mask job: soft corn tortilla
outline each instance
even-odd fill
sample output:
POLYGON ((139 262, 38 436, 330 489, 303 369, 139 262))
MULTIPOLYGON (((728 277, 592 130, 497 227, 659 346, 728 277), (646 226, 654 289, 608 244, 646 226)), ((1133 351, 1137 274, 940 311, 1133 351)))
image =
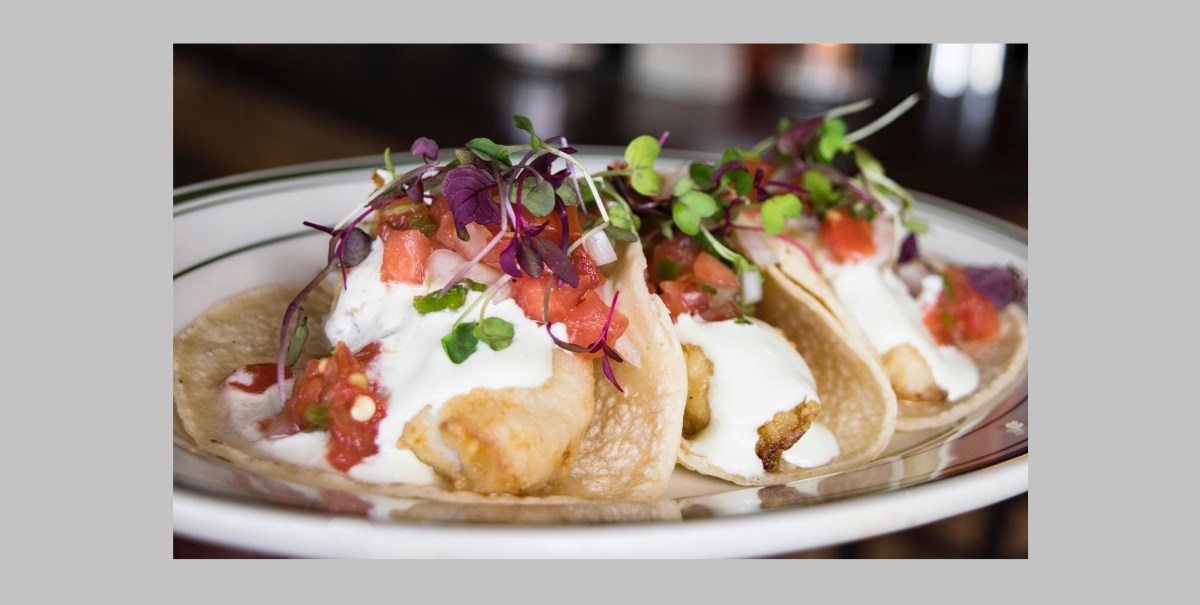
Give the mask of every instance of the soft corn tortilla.
POLYGON ((821 407, 817 420, 836 436, 840 452, 834 460, 820 467, 804 468, 792 466, 782 459, 778 470, 758 477, 746 477, 729 473, 715 466, 705 457, 690 450, 688 439, 683 439, 678 461, 692 470, 743 485, 772 485, 839 472, 871 461, 885 449, 894 431, 897 411, 897 400, 880 366, 872 360, 870 351, 855 342, 818 299, 795 284, 774 266, 764 269, 765 282, 762 301, 757 306, 759 318, 783 331, 812 370, 821 407))
MULTIPOLYGON (((269 286, 236 296, 210 308, 174 338, 175 404, 181 426, 198 448, 259 474, 326 488, 403 498, 420 498, 454 502, 567 503, 594 500, 638 501, 655 499, 666 489, 678 447, 686 385, 682 372, 682 358, 665 306, 649 294, 641 280, 646 262, 637 243, 626 245, 611 280, 621 293, 617 308, 631 320, 625 345, 630 361, 613 367, 626 392, 622 395, 608 383, 598 365, 557 351, 554 364, 585 364, 596 406, 581 440, 570 447, 553 481, 531 496, 485 495, 451 489, 451 485, 367 484, 335 472, 306 468, 265 458, 240 433, 230 413, 219 404, 224 379, 239 365, 275 359, 282 315, 298 286, 269 286)), ((329 347, 320 328, 330 306, 330 291, 321 289, 305 302, 311 336, 297 368, 311 358, 324 354, 329 347)), ((578 380, 582 375, 574 368, 566 373, 578 380)))
MULTIPOLYGON (((980 372, 980 385, 972 394, 954 401, 940 403, 900 401, 896 430, 913 431, 947 426, 977 411, 988 408, 995 403, 1019 381, 1027 363, 1027 331, 1025 313, 1017 305, 1010 305, 1001 313, 1001 334, 996 340, 963 346, 962 350, 974 361, 980 372)), ((869 352, 876 363, 882 364, 882 355, 875 351, 856 319, 842 305, 826 278, 814 269, 806 255, 786 243, 778 242, 771 246, 779 259, 779 268, 795 284, 818 299, 826 309, 845 329, 850 338, 869 352)))

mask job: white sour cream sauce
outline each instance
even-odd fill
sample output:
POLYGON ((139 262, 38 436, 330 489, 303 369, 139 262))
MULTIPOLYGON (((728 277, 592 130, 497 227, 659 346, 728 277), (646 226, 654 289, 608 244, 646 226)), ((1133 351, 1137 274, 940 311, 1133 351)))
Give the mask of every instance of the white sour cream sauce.
MULTIPOLYGON (((371 253, 348 273, 347 283, 324 327, 330 342, 344 341, 353 352, 375 341, 381 341, 381 352, 366 370, 368 377, 379 384, 382 394, 388 398, 388 412, 380 424, 376 441, 380 451, 349 469, 348 476, 369 483, 391 483, 436 484, 436 471, 416 458, 412 451, 396 446, 407 422, 429 405, 435 409, 453 397, 464 395, 476 388, 536 387, 545 383, 552 375, 553 342, 540 326, 528 318, 512 299, 487 305, 486 316, 503 318, 514 325, 512 345, 497 352, 481 341, 475 353, 461 364, 453 364, 444 352, 441 342, 463 310, 483 294, 471 291, 461 309, 419 314, 413 306, 413 298, 439 289, 445 282, 423 284, 385 283, 379 279, 384 249, 381 241, 374 241, 371 253)), ((319 431, 270 440, 257 435, 257 447, 270 456, 305 466, 333 469, 325 459, 328 432, 319 431)), ((274 386, 266 392, 271 395, 268 415, 278 412, 274 386)), ((477 321, 478 306, 467 320, 477 321)))
MULTIPOLYGON (((706 322, 682 313, 676 320, 676 330, 682 343, 700 347, 712 363, 713 371, 709 384, 710 424, 690 441, 690 449, 728 472, 749 477, 763 476, 764 469, 754 450, 758 438, 757 429, 779 412, 793 408, 807 398, 819 401, 810 368, 793 346, 778 330, 759 320, 752 319, 750 324, 740 324, 735 321, 706 322)), ((803 437, 783 455, 783 460, 800 467, 815 467, 828 463, 840 453, 836 439, 830 429, 815 421, 803 437)))
POLYGON ((971 359, 954 346, 938 346, 923 323, 922 308, 936 303, 942 287, 941 278, 935 274, 922 279, 922 291, 916 300, 912 298, 903 282, 891 271, 870 263, 843 264, 823 263, 824 271, 837 295, 860 324, 874 348, 882 355, 899 345, 908 343, 914 347, 929 366, 936 384, 947 392, 948 399, 953 401, 969 394, 978 387, 980 378, 978 370, 971 359))

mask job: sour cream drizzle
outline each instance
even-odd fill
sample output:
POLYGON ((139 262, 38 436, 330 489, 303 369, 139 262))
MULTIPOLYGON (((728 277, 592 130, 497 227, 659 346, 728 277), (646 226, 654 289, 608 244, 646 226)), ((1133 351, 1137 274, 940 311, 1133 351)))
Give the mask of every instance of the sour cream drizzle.
POLYGON ((947 392, 948 399, 953 401, 969 394, 977 388, 980 380, 979 372, 971 359, 954 346, 938 346, 925 326, 922 317, 922 306, 936 302, 942 282, 936 275, 922 280, 922 294, 914 300, 901 280, 891 271, 869 263, 839 265, 825 264, 825 271, 837 295, 860 324, 874 348, 882 355, 899 345, 910 344, 916 349, 929 366, 936 384, 947 392))
MULTIPOLYGON (((681 313, 676 322, 676 330, 681 342, 700 347, 714 366, 709 385, 710 424, 690 441, 690 450, 706 457, 715 465, 730 473, 751 477, 764 476, 761 460, 755 454, 758 427, 772 419, 776 413, 794 408, 805 399, 819 400, 810 368, 792 345, 778 330, 759 320, 752 319, 750 324, 740 324, 735 321, 705 322, 681 313)), ((785 461, 804 467, 821 466, 840 454, 837 442, 830 430, 815 422, 809 430, 784 456, 785 461)))
MULTIPOLYGON (((471 357, 457 365, 450 361, 441 346, 441 338, 450 332, 462 309, 420 315, 413 306, 413 297, 438 290, 445 284, 440 280, 419 285, 381 282, 380 273, 383 256, 383 242, 375 241, 370 254, 348 273, 347 283, 324 327, 330 342, 344 341, 352 351, 379 340, 382 351, 366 369, 367 377, 377 382, 388 401, 387 414, 380 424, 376 442, 380 451, 350 469, 348 475, 368 483, 402 482, 420 484, 437 483, 437 474, 410 451, 396 447, 407 422, 429 405, 436 409, 449 400, 478 388, 537 387, 551 378, 553 343, 544 330, 526 316, 512 299, 487 305, 486 317, 499 317, 514 324, 513 344, 501 351, 493 351, 483 342, 471 357)), ((328 435, 324 430, 256 443, 264 452, 295 463, 331 469, 324 459, 328 435)), ((483 293, 470 292, 463 309, 483 293)))

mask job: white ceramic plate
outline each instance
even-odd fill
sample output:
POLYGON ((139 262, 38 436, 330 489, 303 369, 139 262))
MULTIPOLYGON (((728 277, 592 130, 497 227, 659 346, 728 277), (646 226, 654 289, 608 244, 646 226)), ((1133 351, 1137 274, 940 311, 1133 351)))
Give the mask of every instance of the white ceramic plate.
MULTIPOLYGON (((175 423, 173 529, 183 536, 284 555, 323 557, 730 557, 763 556, 863 539, 924 524, 991 504, 1027 491, 1027 384, 1024 378, 984 412, 946 429, 896 434, 883 456, 868 465, 838 474, 766 488, 744 488, 677 468, 664 498, 639 508, 615 510, 602 504, 553 508, 516 520, 485 505, 440 505, 404 500, 349 495, 252 475, 194 449, 175 423)), ((369 175, 380 160, 368 157, 261 172, 183 187, 174 193, 174 329, 176 333, 209 306, 237 292, 272 283, 304 283, 318 270, 325 253, 324 236, 301 225, 304 220, 332 225, 370 191, 369 175)), ((1011 264, 1027 272, 1026 231, 970 209, 919 194, 918 215, 933 226, 921 245, 941 257, 954 262, 1011 264)), ((578 157, 593 170, 622 155, 620 149, 587 148, 578 157)), ((684 161, 692 156, 676 154, 666 161, 684 161)))

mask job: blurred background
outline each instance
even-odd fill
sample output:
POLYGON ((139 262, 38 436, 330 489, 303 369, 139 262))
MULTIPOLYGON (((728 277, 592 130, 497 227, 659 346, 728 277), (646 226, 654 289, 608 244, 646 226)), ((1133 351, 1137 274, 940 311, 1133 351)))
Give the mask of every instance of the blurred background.
MULTIPOLYGON (((542 136, 566 135, 573 145, 624 145, 636 135, 671 132, 665 149, 719 153, 726 146, 748 147, 772 133, 780 116, 805 117, 836 105, 871 97, 877 102, 869 111, 846 117, 850 131, 871 121, 910 94, 921 93, 922 101, 896 122, 862 142, 901 185, 967 205, 1028 228, 1027 45, 1000 44, 602 45, 525 44, 509 45, 420 45, 174 45, 173 153, 175 187, 249 171, 320 160, 379 154, 387 147, 406 150, 415 138, 426 135, 447 149, 482 135, 507 144, 528 137, 510 124, 513 113, 529 116, 542 136)), ((779 555, 791 557, 1027 557, 1027 495, 917 529, 827 549, 779 555)), ((175 557, 264 557, 175 537, 175 557)))

